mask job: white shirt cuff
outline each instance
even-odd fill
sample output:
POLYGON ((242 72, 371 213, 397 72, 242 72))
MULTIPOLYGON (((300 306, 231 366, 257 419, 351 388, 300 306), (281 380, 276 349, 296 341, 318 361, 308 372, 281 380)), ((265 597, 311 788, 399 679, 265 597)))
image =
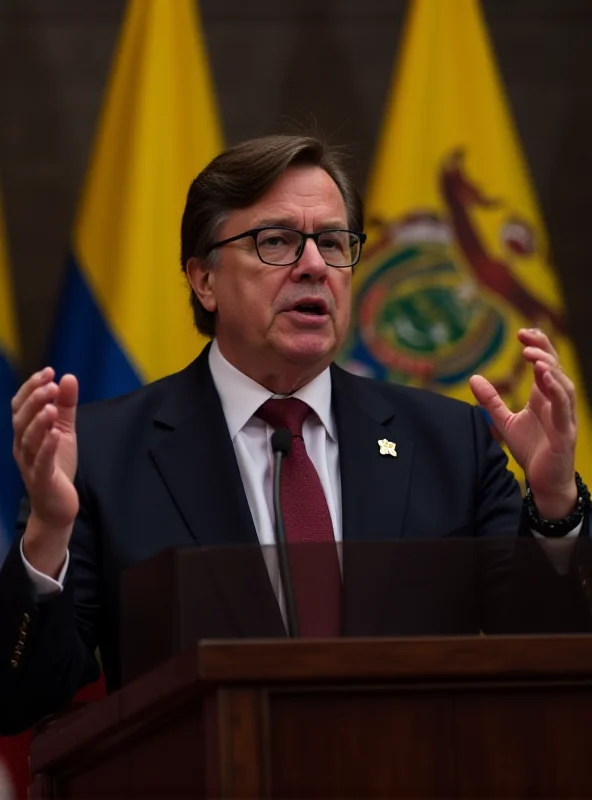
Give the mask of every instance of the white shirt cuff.
POLYGON ((575 545, 575 541, 582 528, 583 519, 577 526, 564 536, 557 538, 546 537, 534 530, 530 530, 532 534, 540 543, 550 561, 560 575, 565 575, 569 572, 571 556, 575 545))
POLYGON ((37 593, 37 598, 41 600, 60 594, 63 590, 63 586, 69 563, 69 551, 67 551, 65 562, 58 576, 57 580, 46 575, 35 569, 27 560, 24 555, 22 539, 21 538, 20 547, 21 557, 26 571, 37 593))

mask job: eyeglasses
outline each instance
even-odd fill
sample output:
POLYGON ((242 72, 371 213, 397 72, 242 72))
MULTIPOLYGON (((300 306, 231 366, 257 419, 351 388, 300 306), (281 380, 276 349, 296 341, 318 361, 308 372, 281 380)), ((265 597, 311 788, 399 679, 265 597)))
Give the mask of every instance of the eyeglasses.
POLYGON ((263 263, 274 266, 288 266, 297 262, 301 257, 308 239, 312 238, 327 266, 339 268, 353 267, 359 260, 363 244, 366 240, 366 234, 338 229, 325 230, 314 233, 306 233, 287 227, 277 226, 256 228, 212 244, 210 250, 220 247, 243 238, 251 237, 254 241, 258 256, 263 263))

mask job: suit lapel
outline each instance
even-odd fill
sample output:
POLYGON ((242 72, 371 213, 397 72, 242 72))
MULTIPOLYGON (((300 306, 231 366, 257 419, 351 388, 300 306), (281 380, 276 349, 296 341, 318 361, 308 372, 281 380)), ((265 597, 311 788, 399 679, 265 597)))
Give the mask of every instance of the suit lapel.
POLYGON ((406 432, 398 428, 392 400, 371 383, 359 379, 334 366, 332 370, 333 401, 339 440, 342 499, 344 584, 345 588, 344 624, 346 636, 378 634, 396 546, 387 544, 401 537, 408 498, 413 456, 413 444, 406 432), (395 444, 397 455, 381 455, 379 441, 384 439, 395 444))
MULTIPOLYGON (((251 545, 256 555, 248 554, 246 571, 236 568, 236 550, 232 555, 234 567, 226 570, 223 555, 208 559, 213 577, 230 612, 243 636, 282 636, 285 632, 277 602, 262 555, 221 404, 210 373, 207 348, 191 366, 177 376, 154 418, 154 424, 163 430, 163 436, 151 450, 153 460, 193 538, 202 546, 251 545)), ((393 402, 369 382, 361 381, 335 366, 332 370, 333 402, 339 440, 343 522, 345 602, 344 619, 346 635, 370 635, 378 633, 393 561, 393 549, 386 543, 401 536, 408 496, 414 445, 404 431, 397 428, 393 402), (397 456, 380 455, 379 439, 396 443, 397 456)))
POLYGON ((414 446, 406 432, 398 428, 393 401, 369 382, 363 381, 334 366, 332 370, 333 388, 333 402, 339 439, 344 541, 379 541, 396 539, 402 535, 404 518, 407 504, 414 446), (395 444, 397 455, 381 455, 379 441, 384 439, 395 444))
MULTIPOLYGON (((242 573, 235 568, 224 570, 224 553, 208 559, 212 574, 231 613, 243 635, 268 635, 281 635, 284 631, 282 619, 261 551, 220 400, 209 369, 208 346, 193 364, 177 376, 154 419, 154 425, 163 429, 163 437, 151 449, 150 454, 188 529, 198 544, 209 547, 236 545, 250 546, 256 554, 245 552, 248 580, 239 579, 242 573)), ((236 566, 237 551, 229 552, 228 556, 236 566)))

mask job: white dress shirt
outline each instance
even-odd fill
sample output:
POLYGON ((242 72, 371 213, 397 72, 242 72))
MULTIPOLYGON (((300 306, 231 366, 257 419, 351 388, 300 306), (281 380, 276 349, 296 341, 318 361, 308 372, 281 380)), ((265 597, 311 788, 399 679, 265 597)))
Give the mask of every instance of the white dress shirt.
MULTIPOLYGON (((275 543, 272 489, 273 457, 271 446, 272 427, 254 415, 264 402, 276 395, 239 371, 225 359, 214 339, 209 356, 210 368, 228 426, 249 506, 261 546, 275 543)), ((306 450, 317 471, 327 500, 336 540, 341 541, 342 531, 341 487, 336 427, 331 404, 331 376, 329 368, 292 395, 306 403, 314 411, 304 421, 303 434, 306 450)))

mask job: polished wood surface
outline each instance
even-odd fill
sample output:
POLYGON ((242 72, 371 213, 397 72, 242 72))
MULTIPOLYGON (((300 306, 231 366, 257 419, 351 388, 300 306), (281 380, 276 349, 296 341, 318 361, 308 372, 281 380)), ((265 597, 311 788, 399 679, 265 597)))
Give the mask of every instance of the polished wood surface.
POLYGON ((251 798, 469 797, 473 798, 592 797, 592 772, 589 768, 589 722, 592 717, 592 636, 557 636, 412 640, 379 640, 202 642, 102 701, 58 719, 37 734, 32 747, 35 798, 100 800, 206 797, 251 798))

